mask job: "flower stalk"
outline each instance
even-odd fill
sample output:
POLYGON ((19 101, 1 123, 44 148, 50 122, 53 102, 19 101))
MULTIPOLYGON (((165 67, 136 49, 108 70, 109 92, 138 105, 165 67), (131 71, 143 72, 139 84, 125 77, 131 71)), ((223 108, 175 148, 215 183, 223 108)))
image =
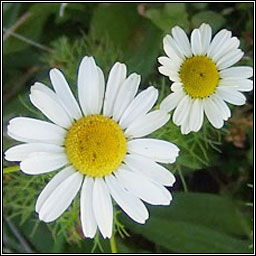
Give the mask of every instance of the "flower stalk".
POLYGON ((110 239, 110 245, 112 254, 113 253, 117 253, 117 249, 115 239, 114 234, 113 234, 110 239))
POLYGON ((3 173, 4 175, 7 174, 14 172, 16 172, 20 170, 20 167, 17 165, 13 166, 3 168, 3 173))

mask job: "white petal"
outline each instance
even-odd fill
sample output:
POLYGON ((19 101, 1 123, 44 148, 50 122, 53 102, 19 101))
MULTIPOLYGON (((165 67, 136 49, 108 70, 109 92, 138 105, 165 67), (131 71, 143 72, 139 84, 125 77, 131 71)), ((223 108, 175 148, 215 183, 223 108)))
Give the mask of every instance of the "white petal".
POLYGON ((80 104, 83 111, 84 115, 94 114, 98 114, 99 112, 99 106, 101 101, 100 97, 101 97, 100 93, 101 89, 99 87, 100 83, 99 82, 98 70, 95 62, 93 57, 87 57, 87 56, 83 58, 79 67, 78 74, 78 95, 80 104))
POLYGON ((248 66, 240 66, 236 67, 233 67, 222 70, 219 72, 219 76, 222 78, 239 78, 237 79, 249 78, 253 76, 253 68, 248 66))
POLYGON ((120 88, 122 84, 125 80, 127 71, 125 65, 118 62, 116 62, 110 71, 107 83, 105 96, 104 103, 104 107, 103 112, 105 116, 109 116, 109 117, 113 115, 113 108, 116 97, 120 88))
POLYGON ((81 225, 83 233, 85 237, 94 238, 95 235, 97 230, 97 225, 94 214, 93 207, 93 200, 92 202, 93 196, 93 190, 94 182, 93 178, 87 176, 84 181, 81 191, 80 206, 80 211, 81 225))
POLYGON ((212 59, 215 63, 217 62, 226 55, 230 53, 229 52, 234 50, 238 48, 240 43, 240 41, 235 37, 233 37, 229 39, 222 44, 212 57, 212 59))
POLYGON ((60 153, 64 152, 64 148, 60 146, 52 144, 40 143, 23 143, 25 144, 20 144, 12 147, 5 151, 5 159, 9 161, 22 161, 29 156, 29 154, 36 152, 47 152, 60 153))
POLYGON ((222 116, 224 116, 220 112, 218 108, 215 103, 214 103, 210 97, 203 100, 203 101, 205 113, 209 121, 214 127, 218 129, 222 127, 224 124, 224 122, 222 116))
POLYGON ((184 55, 189 58, 190 56, 191 58, 192 54, 189 41, 187 36, 183 29, 182 29, 178 26, 174 26, 176 27, 172 28, 172 33, 173 37, 177 43, 177 44, 182 50, 184 55))
POLYGON ((32 85, 30 89, 32 93, 34 90, 39 91, 47 95, 53 99, 54 100, 59 102, 62 106, 63 108, 64 106, 63 102, 62 102, 54 91, 47 86, 42 83, 38 82, 35 82, 33 86, 32 85))
POLYGON ((246 100, 245 96, 241 93, 236 90, 235 89, 222 86, 218 86, 216 90, 216 93, 224 100, 229 103, 236 105, 241 105, 245 104, 246 100))
POLYGON ((184 134, 185 135, 191 132, 192 130, 190 129, 189 122, 189 115, 186 115, 186 117, 181 125, 181 134, 184 134))
POLYGON ((31 90, 30 99, 34 106, 38 108, 47 118, 56 124, 65 128, 66 128, 70 127, 72 123, 72 119, 69 116, 64 108, 61 104, 56 95, 55 94, 53 99, 53 95, 49 95, 49 94, 36 89, 35 87, 34 90, 32 85, 31 90))
POLYGON ((69 206, 77 194, 80 188, 83 179, 83 175, 80 172, 76 172, 67 178, 60 184, 57 187, 51 194, 43 204, 40 209, 39 212, 39 219, 45 222, 50 222, 56 220, 69 206))
MULTIPOLYGON (((70 120, 74 119, 74 116, 70 113, 69 108, 71 109, 73 107, 71 107, 67 104, 63 102, 63 101, 59 96, 59 95, 52 90, 47 86, 42 83, 38 82, 34 82, 36 83, 31 87, 31 92, 35 91, 39 91, 44 94, 45 94, 50 97, 51 97, 52 100, 59 103, 68 116, 69 116, 70 120)), ((80 118, 79 116, 78 119, 80 118)), ((77 105, 77 102, 76 103, 77 105)), ((79 110, 80 112, 80 109, 79 110)))
POLYGON ((191 34, 191 45, 192 53, 195 55, 202 55, 203 51, 203 49, 201 41, 201 35, 199 29, 194 29, 191 34))
POLYGON ((95 216, 96 221, 103 238, 110 238, 112 234, 113 224, 113 207, 109 191, 107 186, 103 178, 96 178, 95 181, 93 189, 93 208, 95 216))
POLYGON ((253 88, 253 81, 249 79, 243 79, 237 78, 233 77, 235 78, 225 78, 220 80, 219 85, 219 86, 224 87, 226 86, 227 88, 230 87, 231 87, 240 91, 244 91, 247 92, 252 90, 253 88))
POLYGON ((178 55, 179 53, 174 49, 173 48, 171 43, 169 42, 173 39, 172 38, 170 35, 166 35, 163 40, 163 47, 165 52, 171 60, 175 62, 180 66, 183 61, 178 55))
POLYGON ((146 178, 142 175, 129 171, 123 168, 122 170, 121 168, 115 173, 118 180, 129 192, 140 198, 144 201, 150 204, 155 205, 169 205, 172 199, 171 195, 167 189, 161 185, 159 185, 150 181, 150 180, 146 178))
POLYGON ((231 37, 231 32, 226 30, 227 29, 223 29, 217 33, 214 37, 211 43, 210 44, 209 49, 208 47, 207 57, 212 58, 223 44, 226 41, 231 37))
POLYGON ((184 60, 185 56, 183 51, 174 39, 175 38, 173 38, 169 35, 167 35, 165 39, 166 41, 176 54, 180 59, 184 60))
POLYGON ((253 81, 248 79, 246 79, 242 81, 238 80, 237 83, 238 88, 239 86, 238 90, 244 92, 248 92, 252 90, 253 90, 253 81), (239 83, 240 81, 241 83, 241 84, 239 83))
POLYGON ((136 119, 134 122, 129 125, 125 132, 125 135, 129 137, 140 137, 145 136, 153 132, 161 127, 169 121, 170 115, 164 111, 162 110, 156 110, 146 114, 146 115, 136 119))
POLYGON ((148 219, 149 215, 147 209, 142 201, 138 198, 124 189, 121 185, 113 175, 107 175, 105 179, 110 191, 113 198, 116 202, 124 211, 130 218, 139 223, 144 224, 147 219, 148 219))
POLYGON ((220 70, 227 68, 231 66, 237 62, 243 57, 244 53, 240 49, 236 49, 231 51, 224 56, 218 60, 217 64, 217 68, 220 70))
POLYGON ((58 98, 57 97, 57 96, 49 87, 44 84, 40 82, 35 82, 33 86, 31 86, 31 90, 38 90, 42 92, 43 92, 48 95, 54 99, 58 98))
POLYGON ((174 144, 170 142, 165 141, 156 139, 142 138, 144 139, 137 139, 128 141, 127 145, 129 154, 130 153, 134 153, 151 159, 158 162, 169 163, 171 163, 175 161, 179 153, 179 148, 174 144))
POLYGON ((99 98, 97 113, 100 113, 102 109, 104 95, 105 89, 105 80, 103 70, 102 72, 101 68, 97 67, 98 74, 98 78, 99 86, 98 84, 99 91, 99 95, 98 100, 99 98))
POLYGON ((155 103, 158 97, 158 90, 156 89, 152 86, 151 86, 144 90, 136 96, 134 100, 132 101, 123 114, 120 120, 119 124, 123 130, 124 129, 127 128, 135 119, 140 117, 140 116, 144 115, 149 111, 150 111, 153 106, 155 103))
POLYGON ((55 68, 55 69, 50 70, 50 73, 49 73, 52 84, 56 93, 59 98, 63 103, 67 112, 70 116, 71 117, 77 120, 81 118, 82 114, 78 104, 66 80, 64 76, 61 71, 55 68))
POLYGON ((183 97, 183 98, 179 103, 177 107, 174 112, 173 117, 173 121, 176 125, 180 125, 186 120, 190 110, 191 100, 189 96, 190 95, 187 95, 183 97))
POLYGON ((199 131, 201 127, 202 127, 204 114, 203 109, 203 104, 201 100, 197 99, 195 99, 192 103, 190 112, 189 121, 189 126, 191 131, 195 131, 195 132, 199 131))
POLYGON ((174 61, 169 58, 169 57, 162 56, 158 58, 159 63, 162 64, 166 68, 173 71, 177 72, 179 71, 180 65, 179 65, 174 61))
POLYGON ((173 81, 179 82, 180 80, 178 72, 175 70, 173 70, 169 68, 166 66, 162 66, 158 67, 159 72, 164 75, 169 77, 170 80, 173 81))
POLYGON ((152 160, 139 155, 134 154, 130 154, 125 157, 124 161, 129 168, 131 170, 139 174, 149 178, 153 182, 155 182, 165 186, 173 186, 176 180, 173 174, 168 170, 162 166, 158 164, 152 160))
POLYGON ((160 105, 160 109, 165 111, 169 112, 175 108, 176 108, 180 101, 181 101, 184 96, 185 98, 185 94, 182 88, 181 90, 175 91, 175 92, 170 94, 162 101, 160 105))
POLYGON ((172 70, 165 66, 162 66, 158 67, 159 72, 164 75, 169 77, 172 72, 172 70))
POLYGON ((134 98, 134 97, 136 94, 141 80, 141 76, 135 73, 133 73, 124 81, 119 91, 118 92, 114 105, 113 110, 113 119, 117 122, 119 121, 122 115, 128 106, 134 98))
POLYGON ((183 84, 178 82, 174 82, 171 86, 171 90, 174 92, 181 90, 183 86, 183 84))
POLYGON ((62 145, 64 142, 65 135, 67 131, 58 126, 54 124, 36 119, 32 118, 22 117, 17 117, 10 120, 8 125, 7 130, 8 135, 17 140, 24 142, 41 142, 62 145))
POLYGON ((229 108, 225 102, 224 101, 224 100, 219 97, 218 94, 213 94, 215 95, 212 95, 211 99, 213 100, 220 110, 220 111, 222 114, 222 116, 223 120, 227 121, 230 116, 231 118, 231 113, 229 108))
POLYGON ((50 172, 58 169, 62 167, 68 163, 68 161, 65 153, 60 153, 40 152, 35 152, 37 153, 32 153, 24 160, 20 163, 20 167, 23 172, 30 175, 35 175, 50 172))
POLYGON ((38 213, 39 213, 42 207, 45 202, 53 192, 62 182, 75 173, 75 170, 70 166, 68 166, 56 174, 48 183, 44 188, 40 194, 37 200, 35 207, 35 211, 38 213))
POLYGON ((204 55, 207 53, 210 43, 212 35, 212 31, 211 27, 207 24, 203 23, 199 28, 201 39, 201 43, 202 49, 201 54, 204 55))

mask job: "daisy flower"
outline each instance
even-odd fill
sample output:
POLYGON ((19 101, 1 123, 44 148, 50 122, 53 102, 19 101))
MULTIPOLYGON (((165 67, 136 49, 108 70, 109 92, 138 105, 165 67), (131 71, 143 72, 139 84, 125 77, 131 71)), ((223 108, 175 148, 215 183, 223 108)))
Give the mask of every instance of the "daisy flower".
POLYGON ((154 205, 169 205, 172 199, 171 195, 165 186, 172 186, 176 180, 173 174, 158 163, 174 163, 179 151, 177 146, 169 142, 150 138, 141 138, 160 128, 169 120, 170 116, 165 110, 155 110, 150 112, 158 97, 157 89, 150 87, 139 93, 136 97, 141 78, 135 72, 127 77, 126 65, 116 62, 110 72, 105 91, 105 84, 103 72, 96 64, 93 57, 83 57, 78 72, 78 93, 79 105, 74 97, 64 76, 59 69, 52 69, 49 74, 54 91, 43 84, 36 82, 31 88, 30 101, 53 123, 27 117, 16 117, 10 120, 7 131, 9 136, 24 143, 10 148, 5 153, 5 158, 10 161, 21 161, 20 167, 23 172, 30 175, 37 175, 59 170, 42 191, 37 200, 35 208, 40 220, 47 222, 51 222, 57 219, 68 208, 80 189, 80 216, 82 229, 85 237, 93 238, 98 228, 104 238, 111 238, 113 225, 113 209, 112 198, 132 220, 142 224, 148 219, 149 215, 144 202, 154 205))
POLYGON ((226 102, 236 105, 241 105, 245 104, 246 98, 241 92, 247 92, 252 90, 253 86, 252 81, 248 79, 253 75, 253 68, 245 66, 230 67, 243 57, 244 53, 238 49, 240 42, 236 37, 232 37, 231 32, 225 29, 220 31, 212 38, 212 28, 207 24, 202 24, 198 29, 194 29, 191 34, 190 43, 186 34, 181 28, 177 26, 172 29, 172 36, 166 35, 163 40, 163 48, 168 57, 158 57, 160 63, 159 72, 169 78, 173 83, 171 86, 172 93, 164 99, 159 108, 168 111, 175 109, 173 116, 173 121, 176 125, 181 126, 181 133, 186 134, 192 131, 198 132, 203 124, 204 112, 210 123, 216 128, 223 128, 224 122, 232 115, 226 102))

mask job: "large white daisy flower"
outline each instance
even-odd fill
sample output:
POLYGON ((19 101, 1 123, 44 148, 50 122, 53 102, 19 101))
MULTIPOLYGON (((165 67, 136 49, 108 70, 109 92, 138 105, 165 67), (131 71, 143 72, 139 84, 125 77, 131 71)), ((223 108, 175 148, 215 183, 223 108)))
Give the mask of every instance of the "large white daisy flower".
POLYGON ((165 186, 172 186, 176 180, 173 174, 157 163, 174 163, 180 149, 172 143, 160 140, 140 137, 146 136, 161 127, 169 120, 170 116, 165 110, 155 110, 150 112, 158 97, 157 89, 150 87, 136 95, 141 80, 140 76, 134 73, 126 77, 126 65, 117 62, 112 68, 109 75, 106 88, 102 70, 96 65, 93 57, 84 57, 80 65, 78 73, 78 90, 79 106, 70 89, 68 84, 63 75, 58 69, 51 69, 50 78, 55 92, 41 83, 36 82, 31 88, 30 101, 53 123, 26 117, 16 117, 11 120, 8 126, 8 135, 17 140, 25 143, 12 147, 5 152, 5 158, 10 161, 21 161, 20 168, 26 174, 35 175, 47 173, 59 169, 58 173, 53 177, 38 197, 35 208, 40 220, 51 222, 58 218, 69 206, 81 187, 80 198, 80 214, 82 229, 85 237, 93 238, 98 227, 104 238, 111 238, 113 226, 113 210, 111 196, 130 218, 139 223, 145 223, 149 216, 147 209, 142 201, 155 205, 169 205, 172 198, 165 186))
POLYGON ((158 60, 163 65, 159 67, 160 73, 168 77, 173 83, 171 87, 172 93, 164 99, 159 108, 168 111, 175 109, 173 116, 173 121, 176 125, 181 126, 181 133, 186 134, 192 131, 198 132, 202 125, 205 113, 210 123, 216 128, 221 128, 226 120, 231 116, 230 110, 225 102, 237 105, 241 105, 245 104, 246 98, 241 92, 251 91, 253 87, 252 81, 248 79, 253 75, 253 69, 247 66, 231 67, 243 57, 244 53, 238 49, 240 42, 236 37, 232 37, 231 32, 225 29, 219 31, 212 40, 212 28, 207 24, 202 24, 199 28, 192 31, 190 42, 186 34, 181 28, 177 26, 172 29, 172 36, 166 35, 163 40, 163 47, 168 57, 159 57, 158 60))

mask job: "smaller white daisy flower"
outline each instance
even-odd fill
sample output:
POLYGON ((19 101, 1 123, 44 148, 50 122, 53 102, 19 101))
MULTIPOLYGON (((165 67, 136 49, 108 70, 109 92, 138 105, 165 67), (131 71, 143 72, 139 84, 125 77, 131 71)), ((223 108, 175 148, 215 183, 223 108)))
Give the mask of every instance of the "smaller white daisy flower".
POLYGON ((9 161, 21 161, 20 167, 23 172, 30 175, 44 174, 59 169, 59 171, 50 181, 40 194, 36 203, 35 209, 41 221, 50 222, 56 220, 69 206, 81 188, 80 199, 80 215, 82 229, 85 237, 94 238, 98 227, 104 238, 110 238, 113 230, 113 209, 112 198, 132 220, 142 224, 148 219, 149 215, 143 201, 153 205, 169 205, 172 199, 170 192, 164 187, 174 185, 175 179, 173 174, 158 163, 174 163, 179 152, 178 147, 172 143, 160 140, 140 137, 146 136, 163 126, 169 120, 170 116, 166 111, 160 110, 150 111, 158 99, 158 91, 152 86, 141 92, 136 96, 140 82, 140 76, 134 73, 127 77, 126 66, 117 62, 112 68, 109 75, 105 92, 105 82, 103 72, 96 64, 93 57, 84 57, 79 67, 78 76, 78 95, 80 106, 74 97, 63 74, 57 69, 51 69, 50 78, 55 91, 40 83, 36 83, 31 88, 30 100, 52 123, 26 117, 16 117, 10 120, 7 131, 9 136, 17 140, 25 143, 12 147, 5 152, 5 158, 9 161))
POLYGON ((176 125, 181 126, 181 133, 186 134, 192 131, 198 132, 203 124, 204 112, 210 123, 216 128, 221 128, 231 115, 230 110, 226 102, 236 105, 241 105, 245 104, 246 98, 241 92, 247 92, 253 90, 253 82, 249 79, 253 74, 253 68, 246 66, 230 67, 243 57, 244 53, 238 49, 240 42, 236 37, 232 37, 231 32, 225 29, 220 31, 212 38, 212 28, 207 24, 202 24, 199 28, 192 31, 190 42, 186 34, 181 28, 177 26, 172 29, 172 36, 166 35, 163 40, 163 47, 168 57, 159 57, 158 60, 162 66, 159 67, 159 72, 169 78, 173 83, 171 86, 172 93, 162 101, 160 108, 169 112, 174 109, 173 121, 176 125))

